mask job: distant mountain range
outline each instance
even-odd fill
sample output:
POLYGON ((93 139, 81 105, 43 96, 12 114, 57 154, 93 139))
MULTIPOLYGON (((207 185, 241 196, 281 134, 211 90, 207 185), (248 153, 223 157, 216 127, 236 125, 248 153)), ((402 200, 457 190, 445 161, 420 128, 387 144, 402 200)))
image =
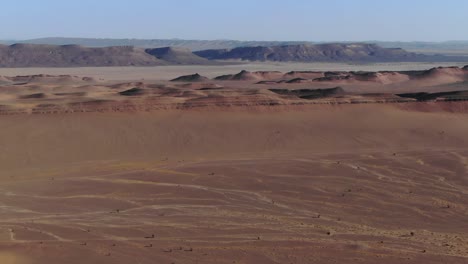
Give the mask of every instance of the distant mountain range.
MULTIPOLYGON (((230 49, 238 47, 269 46, 294 45, 305 44, 327 44, 323 42, 293 41, 247 41, 225 40, 193 40, 171 39, 107 39, 85 38, 59 38, 43 38, 17 41, 11 40, 0 40, 0 43, 8 45, 20 43, 59 45, 68 45, 73 44, 88 47, 130 46, 146 48, 173 47, 181 47, 196 51, 210 49, 230 49)), ((468 55, 468 41, 425 42, 416 41, 414 42, 397 42, 371 41, 362 41, 365 43, 377 44, 382 47, 387 48, 401 48, 411 52, 431 54, 439 53, 441 54, 468 55)), ((335 42, 338 43, 351 43, 349 42, 335 42)))
POLYGON ((0 67, 63 67, 108 66, 146 66, 169 65, 214 65, 232 63, 229 61, 269 61, 292 62, 443 62, 468 62, 468 57, 458 56, 426 55, 410 52, 397 48, 384 48, 374 44, 355 43, 349 44, 336 43, 334 44, 303 44, 271 46, 242 47, 231 49, 212 49, 193 52, 189 49, 177 47, 151 48, 144 48, 129 46, 97 47, 87 47, 76 45, 15 44, 11 45, 0 45, 0 67))
POLYGON ((207 60, 194 54, 189 49, 174 48, 168 47, 164 48, 146 49, 129 46, 101 47, 86 47, 75 45, 63 45, 25 44, 15 44, 8 46, 4 45, 0 45, 0 67, 69 67, 114 66, 144 66, 175 65, 179 64, 188 65, 207 65, 220 64, 219 62, 207 60))
POLYGON ((364 44, 360 43, 348 44, 336 43, 338 44, 319 44, 315 45, 307 44, 274 46, 266 47, 262 46, 254 47, 242 47, 231 49, 220 49, 199 51, 193 52, 197 55, 212 60, 238 60, 261 61, 280 61, 284 62, 288 61, 301 62, 405 62, 446 61, 466 61, 468 58, 463 58, 451 57, 440 55, 426 55, 409 52, 399 48, 384 48, 374 44, 364 44))

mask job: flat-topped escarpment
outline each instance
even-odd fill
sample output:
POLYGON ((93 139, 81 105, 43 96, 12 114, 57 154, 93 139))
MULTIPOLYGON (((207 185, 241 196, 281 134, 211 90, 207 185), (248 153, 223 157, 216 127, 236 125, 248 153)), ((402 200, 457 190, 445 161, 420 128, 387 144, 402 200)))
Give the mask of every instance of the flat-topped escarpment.
POLYGON ((196 51, 195 54, 208 59, 227 60, 266 61, 295 62, 390 62, 443 61, 466 61, 467 58, 436 55, 432 56, 408 52, 399 48, 384 48, 375 44, 361 43, 353 43, 349 44, 339 43, 331 43, 327 44, 302 44, 274 46, 239 47, 231 49, 221 49, 196 51))

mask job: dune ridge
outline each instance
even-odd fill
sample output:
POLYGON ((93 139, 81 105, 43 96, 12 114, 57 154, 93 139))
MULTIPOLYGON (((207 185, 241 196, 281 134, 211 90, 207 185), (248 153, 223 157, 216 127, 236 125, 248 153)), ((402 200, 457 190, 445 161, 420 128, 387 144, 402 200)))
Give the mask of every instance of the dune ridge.
POLYGON ((2 114, 100 112, 151 111, 170 109, 186 109, 216 107, 220 108, 239 107, 265 107, 275 106, 283 108, 319 104, 410 103, 425 101, 442 102, 450 101, 463 103, 467 98, 468 71, 458 67, 440 67, 421 71, 406 71, 356 72, 334 71, 316 72, 300 71, 283 73, 275 71, 260 71, 250 72, 244 70, 236 74, 219 76, 212 79, 196 74, 180 76, 170 81, 149 82, 145 81, 111 82, 80 76, 62 75, 56 76, 43 74, 27 76, 2 77, 3 82, 0 86, 0 102, 2 114))

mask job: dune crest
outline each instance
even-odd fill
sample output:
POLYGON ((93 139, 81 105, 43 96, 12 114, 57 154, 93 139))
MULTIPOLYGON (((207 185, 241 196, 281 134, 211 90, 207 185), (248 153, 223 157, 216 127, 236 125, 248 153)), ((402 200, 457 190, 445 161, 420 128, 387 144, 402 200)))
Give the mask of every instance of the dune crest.
POLYGON ((169 81, 144 81, 110 82, 81 76, 40 74, 10 77, 2 77, 0 96, 1 114, 55 113, 90 112, 122 112, 155 111, 165 109, 188 109, 212 107, 224 108, 245 106, 249 107, 274 106, 288 107, 319 104, 407 103, 426 101, 441 102, 453 101, 462 103, 468 99, 465 84, 468 80, 468 71, 458 67, 439 67, 427 70, 415 71, 389 71, 371 72, 339 71, 296 71, 284 73, 276 71, 242 71, 238 73, 220 76, 210 79, 197 73, 178 77, 169 81))

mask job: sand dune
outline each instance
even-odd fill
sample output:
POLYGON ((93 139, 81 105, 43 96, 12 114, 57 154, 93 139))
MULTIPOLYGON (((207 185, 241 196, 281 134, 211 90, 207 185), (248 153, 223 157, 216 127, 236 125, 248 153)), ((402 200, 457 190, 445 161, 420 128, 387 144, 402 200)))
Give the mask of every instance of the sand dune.
POLYGON ((381 71, 377 72, 331 71, 326 72, 304 71, 294 71, 283 74, 279 72, 250 72, 244 70, 236 74, 223 75, 215 78, 215 80, 253 81, 257 81, 258 84, 273 84, 278 83, 301 84, 314 82, 333 83, 344 85, 348 84, 351 85, 359 83, 365 84, 388 85, 398 85, 406 83, 413 87, 417 86, 446 84, 458 82, 463 82, 468 80, 468 72, 462 68, 456 67, 438 67, 420 71, 381 71))
POLYGON ((388 71, 376 72, 333 71, 317 72, 291 72, 285 73, 274 71, 242 71, 236 74, 225 75, 210 79, 199 74, 185 75, 169 81, 140 81, 120 82, 100 80, 81 76, 63 75, 28 75, 3 78, 9 82, 2 85, 0 95, 1 114, 91 112, 103 112, 149 111, 161 109, 175 109, 229 106, 262 106, 278 105, 286 107, 298 105, 321 104, 376 103, 406 103, 424 100, 455 101, 467 101, 466 88, 462 85, 468 81, 468 72, 458 67, 449 67, 418 71, 392 72, 388 71), (322 93, 340 86, 340 93, 322 93), (302 76, 307 78, 293 76, 302 76))
POLYGON ((456 67, 450 67, 446 68, 433 68, 427 71, 422 72, 419 76, 415 77, 433 85, 439 84, 446 83, 460 82, 468 80, 467 76, 467 72, 460 68, 456 67))
POLYGON ((0 263, 10 264, 101 263, 106 264, 149 263, 369 263, 446 263, 465 264, 468 258, 467 212, 468 196, 468 93, 464 86, 464 71, 460 67, 414 72, 361 72, 351 71, 293 72, 247 71, 231 75, 227 80, 205 79, 192 74, 186 82, 172 82, 165 80, 92 80, 80 75, 4 77, 0 92, 0 213, 0 263), (443 83, 428 87, 429 82, 443 83), (319 82, 315 78, 331 78, 319 82), (298 82, 287 82, 299 78, 298 82))
POLYGON ((345 262, 360 257, 362 263, 393 263, 403 261, 410 263, 465 263, 468 252, 467 238, 463 231, 467 228, 465 192, 467 115, 453 115, 447 112, 431 113, 403 110, 387 105, 345 105, 283 110, 273 108, 235 109, 220 111, 162 111, 134 114, 89 114, 4 116, 0 118, 2 138, 9 138, 0 145, 9 152, 0 157, 2 169, 0 178, 2 209, 0 228, 6 235, 0 239, 2 245, 9 245, 6 256, 29 256, 36 263, 127 263, 137 258, 143 263, 163 262, 169 260, 179 262, 229 263, 235 262, 263 263, 282 262, 292 259, 297 263, 326 263, 330 261, 345 262))

